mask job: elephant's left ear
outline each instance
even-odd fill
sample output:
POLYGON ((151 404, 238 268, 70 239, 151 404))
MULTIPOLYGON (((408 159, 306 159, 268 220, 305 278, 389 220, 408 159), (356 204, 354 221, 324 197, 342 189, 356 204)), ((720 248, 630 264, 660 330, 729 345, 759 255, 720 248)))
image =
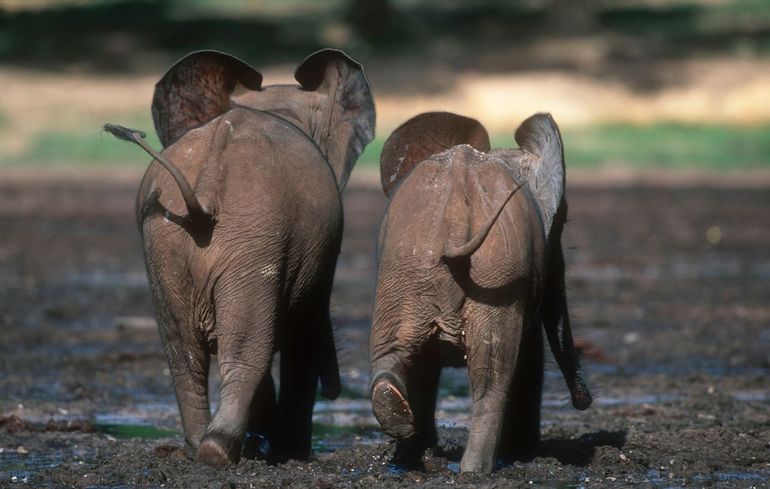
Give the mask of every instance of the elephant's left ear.
POLYGON ((344 188, 353 166, 367 144, 374 138, 375 110, 370 88, 361 65, 339 50, 324 49, 309 56, 296 70, 295 79, 300 83, 302 90, 317 93, 320 97, 315 109, 310 115, 309 127, 312 137, 333 168, 340 190, 344 188))
POLYGON ((190 54, 179 61, 170 69, 156 85, 152 106, 152 113, 156 131, 164 147, 173 143, 188 131, 204 124, 232 108, 231 95, 239 89, 260 90, 262 81, 261 74, 244 62, 230 55, 215 51, 199 51, 190 54))
POLYGON ((405 178, 415 166, 434 155, 449 149, 457 145, 466 144, 481 152, 489 152, 490 144, 488 133, 481 123, 474 119, 447 112, 428 112, 416 116, 399 126, 389 137, 384 144, 380 160, 381 182, 384 191, 389 198, 401 180, 405 178))

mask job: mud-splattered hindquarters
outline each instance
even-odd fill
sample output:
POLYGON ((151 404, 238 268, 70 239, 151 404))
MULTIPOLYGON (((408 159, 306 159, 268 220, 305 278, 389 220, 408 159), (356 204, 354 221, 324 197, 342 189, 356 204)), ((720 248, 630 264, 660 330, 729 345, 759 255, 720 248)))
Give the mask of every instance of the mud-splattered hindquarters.
POLYGON ((479 306, 486 308, 490 314, 515 301, 530 301, 529 293, 540 288, 540 278, 536 273, 542 258, 542 230, 528 192, 522 188, 506 206, 480 249, 468 259, 448 260, 441 258, 448 244, 459 246, 471 239, 518 185, 505 169, 482 153, 464 145, 457 146, 417 166, 393 196, 380 237, 381 251, 373 328, 377 333, 372 335, 372 361, 396 349, 416 350, 435 334, 449 342, 461 347, 465 330, 464 323, 471 310, 479 306))
POLYGON ((176 162, 193 185, 203 205, 213 210, 216 223, 210 235, 203 238, 183 229, 184 208, 174 183, 164 169, 154 163, 148 170, 138 196, 139 208, 145 210, 143 229, 146 250, 158 245, 157 253, 183 256, 176 265, 177 273, 189 273, 189 278, 205 297, 210 297, 215 283, 225 276, 230 280, 243 280, 230 275, 247 275, 253 280, 282 278, 281 293, 291 299, 285 306, 290 308, 313 288, 320 271, 329 267, 338 253, 342 222, 341 204, 333 173, 313 142, 293 125, 279 118, 261 112, 238 108, 224 114, 205 126, 191 131, 165 151, 168 158, 176 162))

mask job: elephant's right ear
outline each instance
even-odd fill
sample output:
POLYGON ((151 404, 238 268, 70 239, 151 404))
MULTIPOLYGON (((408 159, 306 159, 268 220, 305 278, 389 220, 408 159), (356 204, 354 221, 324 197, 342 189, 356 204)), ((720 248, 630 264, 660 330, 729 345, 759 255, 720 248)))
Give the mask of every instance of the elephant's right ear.
POLYGON ((309 135, 316 143, 329 162, 335 174, 340 190, 344 189, 352 168, 365 147, 374 137, 376 115, 372 94, 362 66, 343 52, 335 49, 323 49, 307 57, 295 71, 295 78, 300 84, 303 91, 317 96, 306 108, 302 117, 309 131, 309 135))
POLYGON ((390 197, 400 181, 418 164, 433 155, 460 144, 467 144, 482 152, 487 152, 490 148, 489 136, 485 128, 474 119, 447 112, 428 112, 414 117, 397 128, 385 142, 380 159, 381 181, 384 192, 390 197))
POLYGON ((216 51, 199 51, 190 54, 179 61, 170 69, 156 85, 152 105, 152 113, 156 131, 162 144, 166 147, 173 143, 189 130, 204 124, 232 108, 231 94, 240 87, 253 90, 260 90, 262 81, 261 74, 242 61, 232 56, 216 51))

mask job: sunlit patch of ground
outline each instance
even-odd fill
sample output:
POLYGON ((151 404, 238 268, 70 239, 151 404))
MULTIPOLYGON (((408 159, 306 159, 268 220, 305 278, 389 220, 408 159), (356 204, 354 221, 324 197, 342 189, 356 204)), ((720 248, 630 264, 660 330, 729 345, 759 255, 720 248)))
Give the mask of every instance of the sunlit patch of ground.
MULTIPOLYGON (((725 161, 725 165, 752 166, 770 161, 770 138, 764 128, 770 120, 770 59, 710 59, 649 63, 649 69, 665 75, 659 85, 652 88, 635 87, 612 71, 550 69, 496 73, 455 70, 430 64, 423 66, 406 61, 403 67, 397 63, 363 59, 377 100, 378 137, 364 157, 374 163, 383 140, 393 128, 420 111, 448 110, 478 118, 502 144, 514 144, 509 136, 522 120, 536 111, 550 111, 569 136, 571 130, 575 137, 574 152, 583 147, 587 164, 596 159, 623 163, 624 152, 645 151, 634 147, 636 138, 653 138, 653 151, 666 148, 655 142, 668 134, 672 144, 684 144, 685 150, 671 148, 662 158, 675 160, 664 166, 699 166, 698 150, 687 151, 687 145, 703 146, 706 156, 713 153, 707 144, 714 144, 714 128, 725 141, 720 148, 733 142, 750 153, 746 158, 734 152, 712 155, 711 160, 725 161), (428 84, 440 78, 443 88, 432 92, 391 89, 400 84, 428 84), (660 124, 678 124, 685 129, 675 132, 679 126, 668 129, 660 124), (739 136, 755 131, 747 141, 739 136), (604 139, 592 142, 591 137, 604 139)), ((119 144, 99 131, 103 122, 118 122, 153 132, 149 109, 155 81, 162 75, 97 76, 86 74, 38 72, 11 68, 0 70, 0 98, 0 165, 22 166, 40 162, 97 165, 105 163, 146 161, 134 148, 119 144)), ((264 68, 265 84, 291 82, 293 66, 264 68)), ((721 166, 712 162, 708 167, 721 166)), ((654 154, 645 161, 656 159, 654 154)))

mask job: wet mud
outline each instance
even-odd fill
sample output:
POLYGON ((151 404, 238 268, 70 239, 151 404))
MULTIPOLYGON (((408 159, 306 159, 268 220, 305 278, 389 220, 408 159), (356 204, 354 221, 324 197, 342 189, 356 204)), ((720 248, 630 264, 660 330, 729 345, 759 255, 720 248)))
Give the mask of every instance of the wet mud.
MULTIPOLYGON (((346 227, 332 303, 344 388, 339 401, 318 401, 315 412, 314 455, 311 461, 272 466, 253 459, 219 470, 194 464, 184 447, 169 375, 155 327, 133 210, 138 175, 103 178, 51 178, 42 174, 0 181, 0 486, 55 487, 415 487, 768 487, 770 481, 770 185, 718 185, 581 181, 568 187, 570 218, 564 237, 573 325, 596 403, 585 413, 570 408, 567 391, 552 358, 548 360, 543 403, 542 445, 535 459, 501 467, 490 476, 458 474, 469 414, 467 375, 460 369, 447 369, 442 376, 438 414, 440 446, 425 457, 423 470, 403 471, 389 464, 395 445, 377 429, 366 394, 368 330, 375 285, 374 240, 386 202, 374 176, 355 176, 345 193, 346 227)), ((212 392, 216 392, 216 370, 212 371, 212 392)))

